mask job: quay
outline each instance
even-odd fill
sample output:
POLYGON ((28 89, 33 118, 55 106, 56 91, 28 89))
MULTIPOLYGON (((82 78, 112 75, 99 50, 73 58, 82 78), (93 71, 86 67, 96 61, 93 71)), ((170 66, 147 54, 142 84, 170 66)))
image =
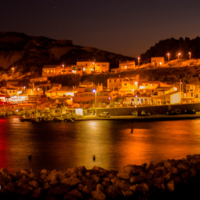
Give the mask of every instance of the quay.
POLYGON ((195 113, 197 114, 188 114, 172 115, 160 114, 156 114, 148 116, 138 116, 128 115, 116 116, 104 117, 100 117, 93 115, 95 116, 84 116, 81 118, 77 118, 76 121, 80 121, 95 120, 125 120, 142 121, 156 121, 173 120, 189 119, 193 119, 200 118, 200 112, 195 113))

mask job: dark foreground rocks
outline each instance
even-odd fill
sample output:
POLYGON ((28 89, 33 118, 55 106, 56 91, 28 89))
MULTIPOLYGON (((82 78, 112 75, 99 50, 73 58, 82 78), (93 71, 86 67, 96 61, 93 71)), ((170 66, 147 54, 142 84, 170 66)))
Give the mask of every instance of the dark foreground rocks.
POLYGON ((9 199, 33 199, 56 200, 71 200, 88 199, 92 200, 121 199, 200 199, 200 155, 190 155, 185 158, 178 160, 167 160, 156 163, 152 163, 140 165, 127 165, 120 171, 109 171, 99 167, 94 166, 91 170, 87 170, 84 166, 67 169, 65 172, 55 170, 51 171, 44 169, 42 171, 28 170, 22 170, 11 174, 9 171, 3 168, 0 171, 0 200, 9 199))

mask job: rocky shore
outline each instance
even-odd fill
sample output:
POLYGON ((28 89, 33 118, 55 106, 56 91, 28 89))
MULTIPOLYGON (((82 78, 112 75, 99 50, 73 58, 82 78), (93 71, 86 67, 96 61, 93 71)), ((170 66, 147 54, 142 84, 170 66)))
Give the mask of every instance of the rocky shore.
POLYGON ((119 199, 199 199, 200 195, 199 191, 200 187, 200 154, 198 155, 189 155, 182 159, 178 160, 167 160, 156 163, 152 163, 140 165, 128 165, 119 171, 109 171, 96 166, 89 170, 87 170, 84 166, 72 168, 69 168, 64 172, 54 170, 50 171, 46 169, 40 171, 30 170, 23 170, 11 173, 3 167, 0 171, 0 199, 26 199, 65 200, 88 199, 92 200, 119 199))

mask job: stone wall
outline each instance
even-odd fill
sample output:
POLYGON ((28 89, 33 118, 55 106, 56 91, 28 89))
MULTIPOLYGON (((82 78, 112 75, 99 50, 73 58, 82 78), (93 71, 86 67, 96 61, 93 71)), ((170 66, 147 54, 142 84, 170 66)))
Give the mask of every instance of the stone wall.
POLYGON ((101 114, 99 113, 106 111, 104 112, 109 112, 111 116, 129 115, 131 115, 132 112, 136 110, 136 111, 140 111, 144 110, 148 111, 152 114, 165 114, 163 113, 171 110, 178 109, 184 110, 185 109, 191 110, 194 109, 194 110, 199 112, 200 110, 200 103, 193 103, 191 104, 180 104, 156 106, 141 106, 134 108, 136 107, 132 107, 114 108, 107 108, 97 109, 97 114, 101 114))
POLYGON ((69 168, 64 172, 54 170, 50 171, 46 169, 40 171, 30 170, 23 170, 13 173, 3 168, 0 171, 0 199, 43 199, 47 200, 64 199, 62 200, 89 199, 91 200, 96 199, 102 200, 109 199, 195 199, 199 199, 200 195, 199 191, 200 185, 200 155, 188 155, 187 157, 179 160, 167 160, 156 163, 152 163, 140 165, 127 165, 120 171, 109 171, 99 167, 94 167, 90 170, 87 170, 84 166, 72 168, 69 168))

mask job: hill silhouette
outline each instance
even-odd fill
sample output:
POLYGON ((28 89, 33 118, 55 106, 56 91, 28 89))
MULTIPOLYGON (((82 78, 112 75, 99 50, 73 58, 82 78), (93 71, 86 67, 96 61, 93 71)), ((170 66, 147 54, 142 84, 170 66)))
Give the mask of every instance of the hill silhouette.
POLYGON ((179 39, 174 39, 174 38, 163 40, 160 41, 153 46, 143 54, 141 54, 141 61, 145 63, 151 62, 150 61, 152 56, 153 57, 165 57, 166 61, 167 59, 167 53, 170 53, 170 59, 177 59, 178 53, 179 51, 181 54, 181 58, 184 59, 188 59, 189 55, 188 56, 188 52, 191 52, 192 56, 192 58, 200 58, 200 37, 196 37, 195 39, 191 39, 187 37, 184 40, 181 36, 179 39))
POLYGON ((30 36, 22 33, 10 32, 0 32, 0 68, 5 70, 9 69, 13 66, 15 66, 15 70, 25 73, 30 71, 34 69, 35 70, 41 72, 43 65, 59 65, 63 63, 66 65, 75 64, 77 60, 90 60, 100 62, 105 62, 105 61, 110 63, 110 68, 118 67, 119 60, 134 60, 133 57, 126 56, 106 51, 100 50, 96 48, 92 47, 86 47, 74 45, 72 40, 56 40, 41 36, 40 37, 30 36))

